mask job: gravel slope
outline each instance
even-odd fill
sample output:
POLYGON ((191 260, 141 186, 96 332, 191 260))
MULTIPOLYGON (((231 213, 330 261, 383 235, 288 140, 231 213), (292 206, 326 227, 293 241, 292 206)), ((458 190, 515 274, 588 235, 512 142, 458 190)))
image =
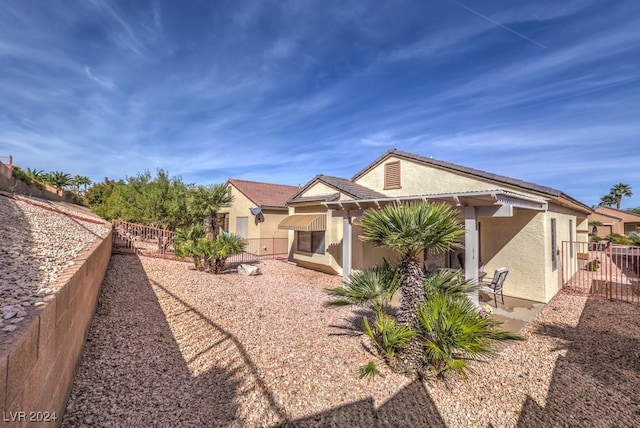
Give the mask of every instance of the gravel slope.
POLYGON ((383 375, 372 382, 357 379, 357 368, 373 358, 362 346, 368 342, 348 330, 355 315, 349 308, 325 309, 322 288, 340 285, 340 279, 275 261, 261 262, 262 276, 248 277, 232 273, 217 276, 193 271, 187 263, 113 255, 62 426, 318 426, 461 426, 632 426, 640 417, 640 331, 638 306, 560 293, 523 332, 529 340, 509 346, 493 362, 477 364, 478 374, 469 380, 424 385, 383 370, 383 375))
POLYGON ((30 307, 44 305, 56 290, 55 283, 60 273, 73 264, 75 259, 81 251, 88 247, 99 237, 107 236, 111 226, 83 208, 63 203, 57 203, 0 192, 0 331, 0 335, 16 330, 17 326, 25 317, 30 307))

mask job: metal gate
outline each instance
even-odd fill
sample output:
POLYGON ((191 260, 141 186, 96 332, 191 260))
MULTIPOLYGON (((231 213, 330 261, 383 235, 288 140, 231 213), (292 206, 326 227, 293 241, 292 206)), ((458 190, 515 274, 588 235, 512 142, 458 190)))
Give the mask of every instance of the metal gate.
MULTIPOLYGON (((116 254, 130 254, 179 260, 192 261, 189 257, 182 259, 175 255, 175 232, 165 229, 152 227, 141 224, 124 222, 115 219, 112 223, 113 229, 113 241, 112 252, 116 254)), ((251 238, 246 240, 245 250, 241 253, 229 256, 227 260, 227 264, 255 262, 265 258, 278 259, 287 259, 289 249, 287 238, 251 238)))
POLYGON ((640 303, 640 247, 633 247, 597 242, 575 242, 563 241, 562 246, 562 272, 563 288, 576 292, 600 296, 611 299, 629 302, 640 303))
POLYGON ((112 222, 113 232, 113 243, 112 252, 118 254, 132 254, 168 258, 176 258, 174 244, 175 232, 165 229, 153 227, 141 224, 125 222, 120 220, 115 220, 112 222))

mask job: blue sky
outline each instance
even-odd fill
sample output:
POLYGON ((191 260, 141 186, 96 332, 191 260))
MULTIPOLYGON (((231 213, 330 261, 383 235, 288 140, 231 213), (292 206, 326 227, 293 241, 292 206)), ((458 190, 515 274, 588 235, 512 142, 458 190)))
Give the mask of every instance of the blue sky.
POLYGON ((623 209, 640 205, 640 1, 575 1, 369 1, 61 1, 9 0, 0 2, 0 156, 13 155, 18 166, 86 175, 97 181, 163 168, 191 183, 222 182, 230 177, 302 185, 318 173, 349 177, 391 147, 557 188, 592 206, 617 182, 629 183, 637 195, 623 202, 623 209))

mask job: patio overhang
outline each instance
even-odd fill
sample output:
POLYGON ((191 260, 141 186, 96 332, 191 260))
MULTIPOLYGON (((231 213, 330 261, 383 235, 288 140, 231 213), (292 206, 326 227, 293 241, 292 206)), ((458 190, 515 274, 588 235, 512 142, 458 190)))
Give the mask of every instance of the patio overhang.
MULTIPOLYGON (((362 210, 370 208, 379 208, 390 203, 427 202, 443 202, 448 203, 456 207, 491 207, 508 206, 514 208, 518 208, 541 211, 547 210, 548 206, 547 202, 544 200, 503 190, 496 190, 492 191, 462 192, 442 194, 431 194, 368 199, 350 200, 328 201, 321 203, 331 210, 343 211, 362 210)), ((491 216, 492 210, 487 210, 487 216, 491 216)), ((497 216, 503 216, 506 211, 502 211, 502 215, 498 214, 497 216)))
POLYGON ((297 214, 295 215, 291 215, 282 220, 279 224, 277 229, 282 229, 296 231, 322 231, 326 230, 326 214, 316 215, 309 215, 297 214))
MULTIPOLYGON (((326 201, 321 204, 332 210, 333 217, 343 217, 343 241, 342 246, 343 266, 343 276, 347 278, 351 270, 352 256, 352 236, 353 218, 360 216, 368 209, 378 209, 388 204, 395 203, 428 202, 444 202, 459 210, 464 219, 465 237, 465 263, 464 274, 466 279, 477 281, 479 266, 479 241, 478 218, 489 217, 499 218, 514 217, 514 208, 539 211, 544 211, 548 210, 548 204, 545 200, 504 190, 493 190, 489 191, 479 191, 392 197, 370 199, 326 201)), ((477 293, 471 300, 478 304, 477 293)))

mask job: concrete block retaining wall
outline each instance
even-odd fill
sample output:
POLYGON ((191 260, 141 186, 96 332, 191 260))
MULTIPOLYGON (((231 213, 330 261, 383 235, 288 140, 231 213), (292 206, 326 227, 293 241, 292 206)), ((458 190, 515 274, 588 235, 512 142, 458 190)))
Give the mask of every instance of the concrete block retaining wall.
POLYGON ((100 289, 111 255, 111 234, 95 242, 91 248, 87 249, 76 259, 76 263, 59 275, 56 296, 44 306, 39 308, 28 307, 31 311, 15 333, 20 333, 9 346, 0 345, 0 400, 3 410, 0 426, 60 426, 68 397, 72 387, 76 368, 82 354, 84 344, 96 307, 100 289))

